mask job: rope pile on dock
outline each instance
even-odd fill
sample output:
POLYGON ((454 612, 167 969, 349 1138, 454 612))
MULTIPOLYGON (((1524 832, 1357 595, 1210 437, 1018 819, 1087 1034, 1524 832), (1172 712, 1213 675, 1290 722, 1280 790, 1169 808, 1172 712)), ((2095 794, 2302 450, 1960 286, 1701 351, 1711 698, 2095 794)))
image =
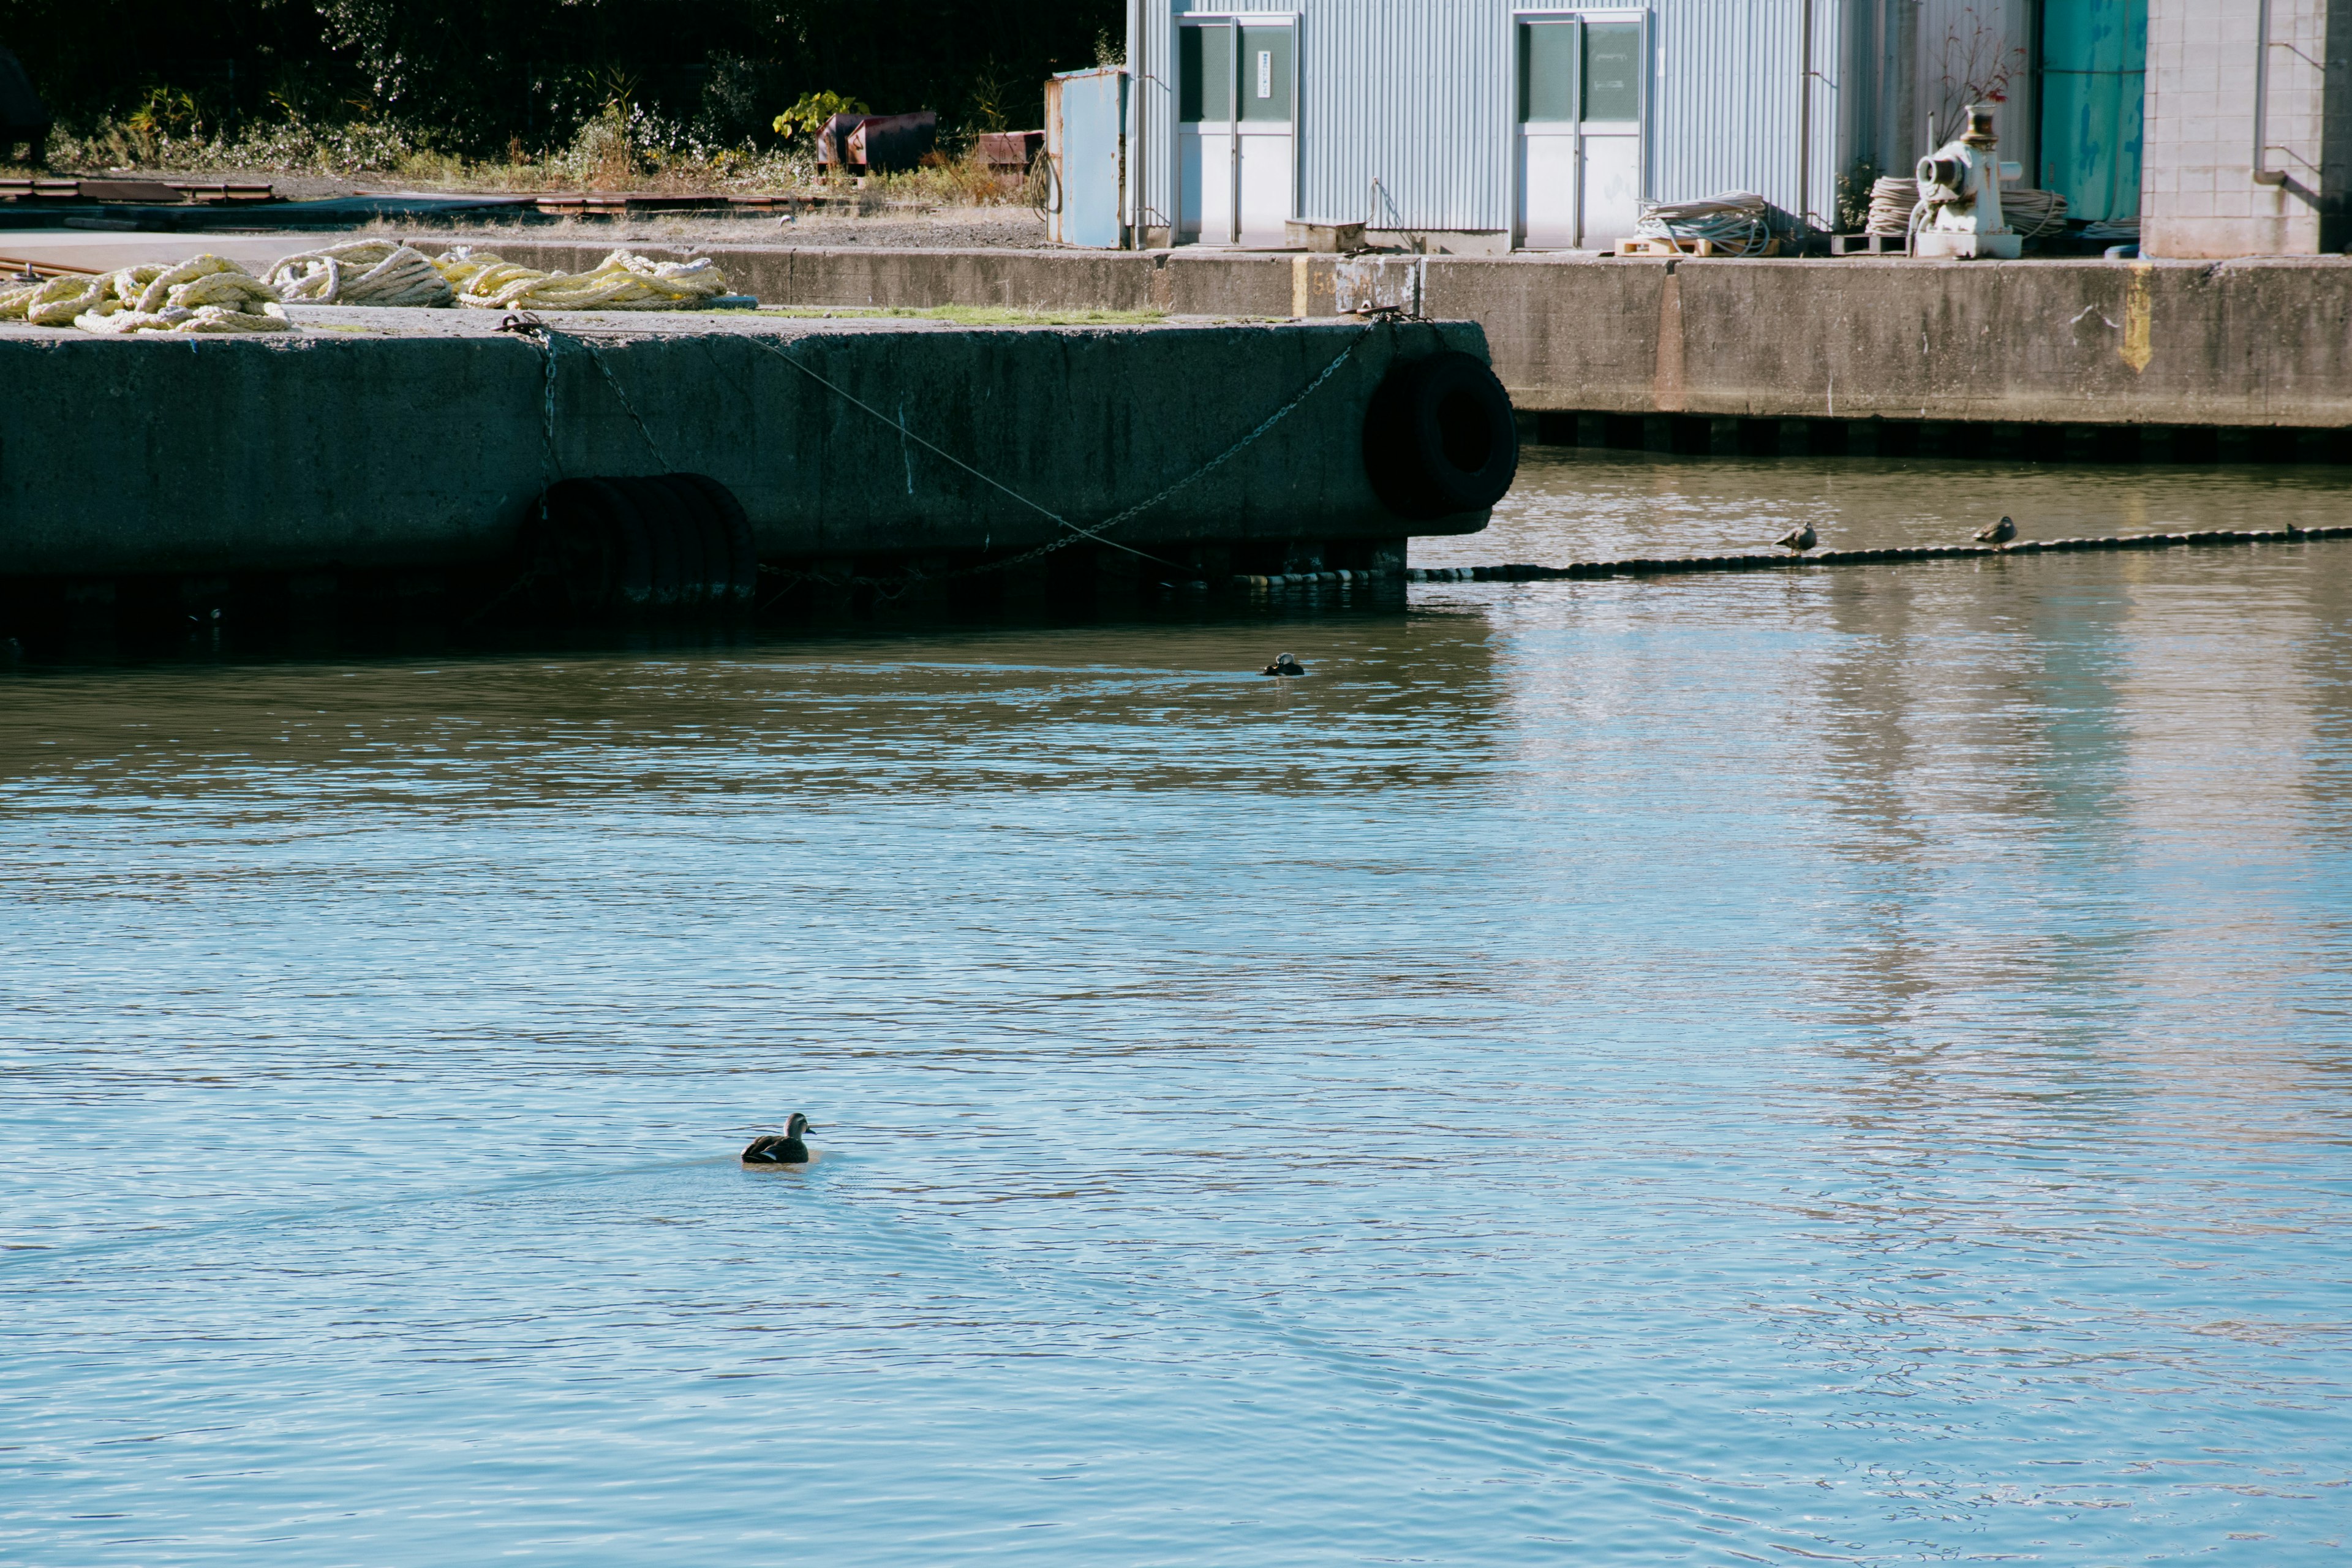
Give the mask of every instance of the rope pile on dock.
POLYGON ((1635 227, 1635 236, 1654 238, 1705 239, 1737 256, 1762 255, 1771 238, 1770 208, 1763 196, 1750 192, 1730 191, 1695 200, 1674 203, 1643 202, 1635 227))
POLYGON ((208 253, 178 263, 151 262, 100 274, 0 279, 0 319, 110 334, 147 331, 183 333, 282 332, 295 330, 283 307, 288 303, 417 308, 449 307, 536 311, 690 310, 731 298, 726 279, 709 258, 663 263, 615 249, 590 272, 572 274, 531 268, 462 247, 434 258, 400 241, 367 238, 282 258, 258 279, 237 262, 208 253))
MULTIPOLYGON (((2032 238, 2063 233, 2066 225, 2067 199, 2059 193, 2021 186, 2004 186, 2000 193, 2003 219, 2021 237, 2032 238)), ((1920 203, 1917 181, 1905 176, 1883 176, 1873 182, 1864 233, 1884 236, 1907 235, 1920 203)))
POLYGON ((497 255, 460 247, 435 259, 434 264, 454 292, 457 304, 473 309, 547 311, 597 310, 677 310, 704 305, 730 293, 727 280, 708 257, 687 262, 656 262, 617 249, 590 272, 572 274, 544 271, 509 262, 497 255))
POLYGON ((2067 199, 2060 193, 2025 187, 2003 188, 2000 195, 2004 222, 2023 238, 2035 238, 2063 232, 2066 226, 2067 199))
POLYGON ((1883 176, 1874 181, 1871 190, 1869 210, 1864 233, 1884 236, 1901 236, 1907 233, 1912 213, 1918 204, 1918 187, 1915 179, 1898 176, 1883 176))
POLYGON ((455 289, 436 262, 411 246, 388 239, 362 239, 282 258, 265 272, 262 279, 288 303, 421 308, 445 307, 453 301, 455 289))
POLYGON ((292 329, 277 293, 237 263, 208 253, 175 264, 146 263, 96 276, 65 278, 0 287, 0 319, 24 319, 36 325, 76 328, 105 335, 151 331, 190 334, 288 331, 292 329))

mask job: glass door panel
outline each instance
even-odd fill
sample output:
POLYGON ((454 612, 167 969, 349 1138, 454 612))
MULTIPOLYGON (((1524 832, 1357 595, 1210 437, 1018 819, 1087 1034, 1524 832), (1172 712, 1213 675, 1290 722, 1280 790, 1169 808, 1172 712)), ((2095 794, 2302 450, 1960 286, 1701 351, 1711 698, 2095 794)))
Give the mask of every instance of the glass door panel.
POLYGON ((1237 27, 1239 45, 1234 84, 1240 113, 1236 126, 1237 241, 1243 245, 1278 246, 1286 243, 1293 205, 1293 33, 1290 26, 1249 25, 1237 27))
POLYGON ((1611 247, 1633 234, 1643 192, 1643 80, 1645 60, 1642 23, 1562 17, 1522 17, 1517 26, 1516 243, 1531 248, 1611 247))
POLYGON ((1567 248, 1577 243, 1580 174, 1576 111, 1580 24, 1572 19, 1522 24, 1518 28, 1517 227, 1517 242, 1531 248, 1567 248))
POLYGON ((1635 124, 1641 116, 1641 73, 1640 25, 1636 23, 1586 24, 1582 31, 1580 121, 1635 124))
POLYGON ((1234 238, 1235 209, 1234 29, 1228 21, 1181 26, 1178 30, 1179 110, 1176 146, 1178 195, 1174 243, 1231 244, 1234 238))
POLYGON ((1588 23, 1582 29, 1578 119, 1581 150, 1580 243, 1588 247, 1609 248, 1634 233, 1642 192, 1641 123, 1643 59, 1639 23, 1588 23))

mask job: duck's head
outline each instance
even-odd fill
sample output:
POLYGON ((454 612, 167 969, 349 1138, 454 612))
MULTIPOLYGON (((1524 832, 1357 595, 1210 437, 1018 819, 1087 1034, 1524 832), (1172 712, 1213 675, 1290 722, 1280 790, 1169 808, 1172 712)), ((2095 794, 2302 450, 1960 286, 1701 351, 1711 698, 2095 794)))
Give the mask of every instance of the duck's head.
POLYGON ((1295 656, 1288 652, 1284 652, 1277 655, 1276 663, 1285 666, 1291 665, 1297 662, 1295 656))
POLYGON ((789 1120, 786 1136, 793 1139, 799 1139, 811 1130, 811 1124, 803 1113, 793 1112, 789 1120))

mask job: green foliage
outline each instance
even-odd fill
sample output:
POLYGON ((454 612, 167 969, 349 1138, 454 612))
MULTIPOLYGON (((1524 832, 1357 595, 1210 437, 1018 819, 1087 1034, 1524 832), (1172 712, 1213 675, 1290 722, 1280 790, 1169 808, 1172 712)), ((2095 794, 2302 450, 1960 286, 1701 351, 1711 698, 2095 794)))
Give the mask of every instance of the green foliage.
POLYGON ((866 102, 830 90, 823 90, 805 94, 772 121, 772 130, 778 134, 790 138, 814 135, 835 114, 869 112, 866 102))
MULTIPOLYGON (((1012 12, 958 0, 875 0, 855 8, 796 0, 218 0, 199 8, 152 0, 0 0, 0 37, 22 60, 65 132, 82 139, 120 134, 133 160, 142 135, 159 149, 297 126, 311 141, 360 132, 439 157, 508 157, 514 143, 536 156, 559 156, 608 110, 641 116, 679 144, 755 154, 810 131, 793 112, 830 93, 844 107, 866 104, 887 112, 937 109, 948 149, 992 124, 1035 125, 1038 87, 1049 73, 1092 64, 1099 38, 1124 25, 1120 0, 1026 0, 1012 12)), ((641 124, 631 144, 646 158, 641 124)))
POLYGON ((147 137, 184 135, 199 129, 200 111, 193 95, 184 90, 158 87, 149 89, 138 109, 125 121, 129 130, 147 137))
POLYGON ((1868 158, 1859 158, 1838 177, 1836 198, 1836 232, 1861 233, 1867 227, 1873 187, 1883 172, 1875 161, 1868 158))
POLYGON ((1039 90, 1035 84, 1018 81, 992 58, 971 79, 965 94, 966 121, 971 131, 996 132, 1011 129, 1010 119, 1015 105, 1038 96, 1039 90))

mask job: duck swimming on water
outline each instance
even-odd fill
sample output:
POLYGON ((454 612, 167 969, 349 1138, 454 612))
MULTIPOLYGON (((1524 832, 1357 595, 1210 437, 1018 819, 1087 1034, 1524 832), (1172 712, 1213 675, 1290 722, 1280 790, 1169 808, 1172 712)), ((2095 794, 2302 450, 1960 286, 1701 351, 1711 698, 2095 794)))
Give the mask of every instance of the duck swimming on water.
POLYGON ((805 1114, 795 1112, 790 1118, 786 1132, 782 1135, 763 1135, 754 1140, 743 1152, 740 1162, 747 1164, 803 1164, 812 1162, 812 1153, 802 1136, 812 1129, 805 1114))
POLYGON ((1278 655, 1276 662, 1265 667, 1262 672, 1265 676, 1288 677, 1304 677, 1307 672, 1291 653, 1285 652, 1278 655))

